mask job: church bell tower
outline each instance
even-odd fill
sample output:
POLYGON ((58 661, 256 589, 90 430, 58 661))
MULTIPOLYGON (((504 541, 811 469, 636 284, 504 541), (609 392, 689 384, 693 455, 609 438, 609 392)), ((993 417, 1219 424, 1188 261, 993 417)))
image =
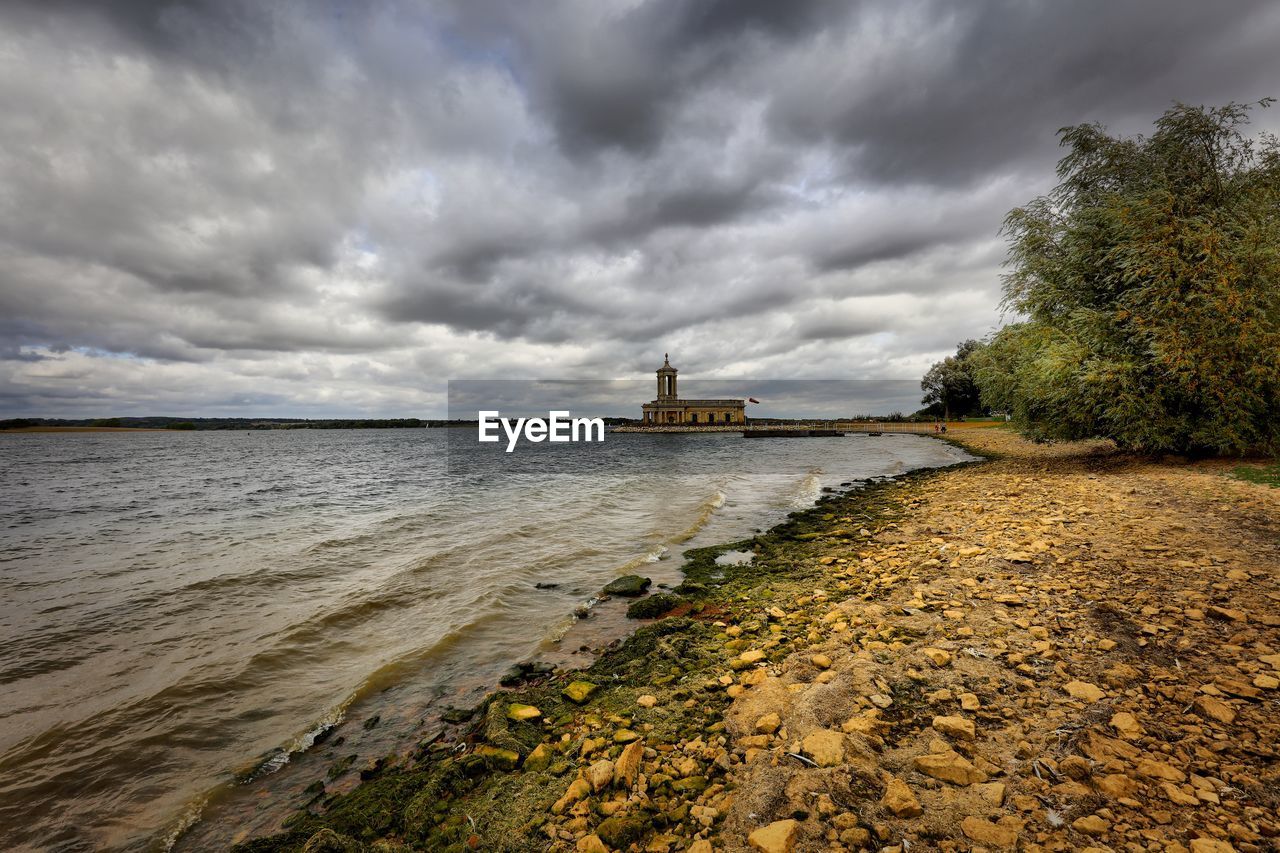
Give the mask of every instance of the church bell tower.
POLYGON ((669 364, 669 354, 664 353, 664 364, 657 371, 657 380, 658 384, 657 399, 660 401, 677 400, 677 375, 678 371, 669 364))

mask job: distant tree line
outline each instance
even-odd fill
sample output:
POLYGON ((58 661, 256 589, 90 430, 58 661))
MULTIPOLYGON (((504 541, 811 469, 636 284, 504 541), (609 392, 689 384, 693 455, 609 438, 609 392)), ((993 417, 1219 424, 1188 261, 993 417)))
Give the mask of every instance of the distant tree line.
POLYGON ((1004 306, 1020 317, 980 344, 965 342, 953 357, 934 366, 924 378, 925 403, 954 411, 975 406, 968 382, 977 390, 977 407, 1006 411, 1025 434, 1037 439, 1111 438, 1121 447, 1140 451, 1232 454, 1280 452, 1280 144, 1272 134, 1250 139, 1242 133, 1251 109, 1271 102, 1210 108, 1177 105, 1160 116, 1150 137, 1116 138, 1094 123, 1060 130, 1061 143, 1068 151, 1056 169, 1060 182, 1050 193, 1010 212, 1003 228, 1010 242, 1004 306))
MULTIPOLYGON (((453 419, 299 419, 277 418, 186 418, 155 416, 140 417, 95 418, 87 419, 19 418, 0 420, 0 430, 7 430, 41 427, 72 427, 133 428, 206 431, 213 430, 339 429, 436 428, 468 426, 476 426, 477 420, 453 419)), ((612 426, 633 422, 632 418, 606 417, 603 422, 612 426)))
POLYGON ((0 429, 14 429, 38 427, 76 427, 139 428, 185 430, 233 430, 415 428, 447 426, 449 421, 411 418, 397 419, 295 419, 273 418, 186 418, 155 416, 141 417, 93 418, 85 419, 23 418, 0 420, 0 429))

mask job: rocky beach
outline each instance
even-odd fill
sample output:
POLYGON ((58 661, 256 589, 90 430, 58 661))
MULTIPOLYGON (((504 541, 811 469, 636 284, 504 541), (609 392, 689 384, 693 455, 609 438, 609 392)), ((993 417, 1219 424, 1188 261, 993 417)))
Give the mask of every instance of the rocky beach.
POLYGON ((577 672, 540 673, 427 731, 411 750, 356 768, 334 746, 329 778, 315 780, 313 801, 271 837, 242 840, 240 851, 551 850, 603 851, 1074 850, 1260 851, 1277 849, 1280 832, 1280 490, 1230 477, 1232 463, 1145 459, 1121 454, 1106 442, 1032 445, 1004 428, 952 431, 954 440, 988 461, 912 474, 831 496, 754 539, 689 553, 685 584, 637 608, 663 614, 577 672), (748 565, 723 567, 714 558, 733 548, 756 554, 748 565), (364 781, 347 794, 327 793, 334 780, 357 772, 364 781))

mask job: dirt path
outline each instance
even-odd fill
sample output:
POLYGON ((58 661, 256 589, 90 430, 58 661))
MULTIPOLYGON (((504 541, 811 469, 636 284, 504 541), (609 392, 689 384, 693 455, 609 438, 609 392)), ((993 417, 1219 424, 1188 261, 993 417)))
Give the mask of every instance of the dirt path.
MULTIPOLYGON (((1134 462, 1096 445, 1033 446, 1002 429, 963 432, 964 443, 1003 456, 994 462, 925 480, 906 491, 907 513, 866 542, 834 547, 822 559, 831 580, 813 594, 777 603, 770 628, 776 636, 808 628, 809 647, 741 675, 726 720, 734 760, 714 847, 727 850, 982 850, 1280 850, 1280 490, 1228 479, 1222 465, 1134 462)), ((771 651, 765 632, 751 647, 771 651)))

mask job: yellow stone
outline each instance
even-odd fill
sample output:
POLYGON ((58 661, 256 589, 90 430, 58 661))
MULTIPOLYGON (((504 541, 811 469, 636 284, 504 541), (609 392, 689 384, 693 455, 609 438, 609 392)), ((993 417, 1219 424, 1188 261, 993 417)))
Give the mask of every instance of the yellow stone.
POLYGON ((513 703, 508 706, 507 714, 507 718, 514 721, 529 721, 537 719, 541 717, 541 713, 539 709, 533 706, 519 703, 513 703))
POLYGON ((580 705, 585 704, 595 693, 599 689, 597 685, 584 681, 574 681, 567 685, 561 693, 568 700, 580 705))
POLYGON ((1168 763, 1152 759, 1143 758, 1138 761, 1136 767, 1137 773, 1142 776, 1179 783, 1183 782, 1187 778, 1184 772, 1168 763))
POLYGON ((1229 704, 1212 696, 1200 695, 1193 701, 1193 708, 1199 713, 1216 721, 1226 724, 1231 724, 1235 720, 1236 712, 1229 704))
POLYGON ((552 814, 557 815, 563 814, 567 809, 587 796, 591 793, 591 784, 585 779, 579 778, 572 781, 565 793, 551 808, 552 814))
POLYGON ((627 745, 620 754, 614 766, 613 779, 614 784, 625 789, 633 787, 637 780, 644 749, 643 741, 637 740, 627 745))
POLYGON ((1010 817, 1002 818, 999 823, 975 816, 968 816, 961 823, 961 829, 966 837, 980 844, 997 848, 1010 848, 1016 846, 1022 822, 1010 817))
POLYGON ((987 781, 987 776, 961 755, 949 750, 919 756, 915 758, 913 763, 916 770, 932 777, 958 785, 966 785, 987 781))
POLYGON ((1096 837, 1104 834, 1110 829, 1110 824, 1102 818, 1096 815, 1088 815, 1076 819, 1072 824, 1072 828, 1083 834, 1096 837))
POLYGON ((922 653, 937 667, 944 667, 952 662, 952 654, 945 650, 931 647, 922 649, 922 653))
POLYGON ((781 724, 780 716, 776 713, 770 713, 760 717, 755 723, 754 730, 759 734, 772 734, 776 732, 781 724))
POLYGON ((590 785, 594 792, 600 792, 612 782, 614 775, 614 762, 603 759, 594 763, 583 771, 583 777, 590 785))
POLYGON ((825 767, 835 766, 841 763, 844 757, 843 734, 832 730, 822 729, 812 733, 802 740, 802 752, 820 766, 825 767))
POLYGON ((791 853, 794 847, 799 825, 797 821, 792 819, 788 819, 774 822, 764 827, 759 828, 750 833, 747 840, 751 848, 762 853, 791 853))
POLYGON ((893 776, 888 782, 880 803, 897 817, 904 818, 916 817, 922 814, 923 810, 910 787, 903 780, 893 776))
POLYGON ((1133 715, 1127 712, 1118 712, 1112 716, 1110 723, 1120 736, 1128 740, 1136 740, 1144 734, 1144 730, 1133 715))
POLYGON ((1106 696, 1106 692, 1093 684, 1076 680, 1068 683, 1063 688, 1069 695, 1078 700, 1088 702, 1095 702, 1099 701, 1106 696))
POLYGON ((537 772, 546 769, 550 764, 555 754, 554 748, 546 743, 540 743, 533 750, 526 759, 523 766, 526 771, 533 772, 537 772))
POLYGON ((609 853, 609 849, 597 835, 592 834, 579 839, 576 845, 576 849, 577 853, 609 853))
POLYGON ((931 725, 937 731, 955 738, 967 740, 974 740, 976 735, 975 725, 971 720, 958 716, 937 716, 933 718, 931 725))

